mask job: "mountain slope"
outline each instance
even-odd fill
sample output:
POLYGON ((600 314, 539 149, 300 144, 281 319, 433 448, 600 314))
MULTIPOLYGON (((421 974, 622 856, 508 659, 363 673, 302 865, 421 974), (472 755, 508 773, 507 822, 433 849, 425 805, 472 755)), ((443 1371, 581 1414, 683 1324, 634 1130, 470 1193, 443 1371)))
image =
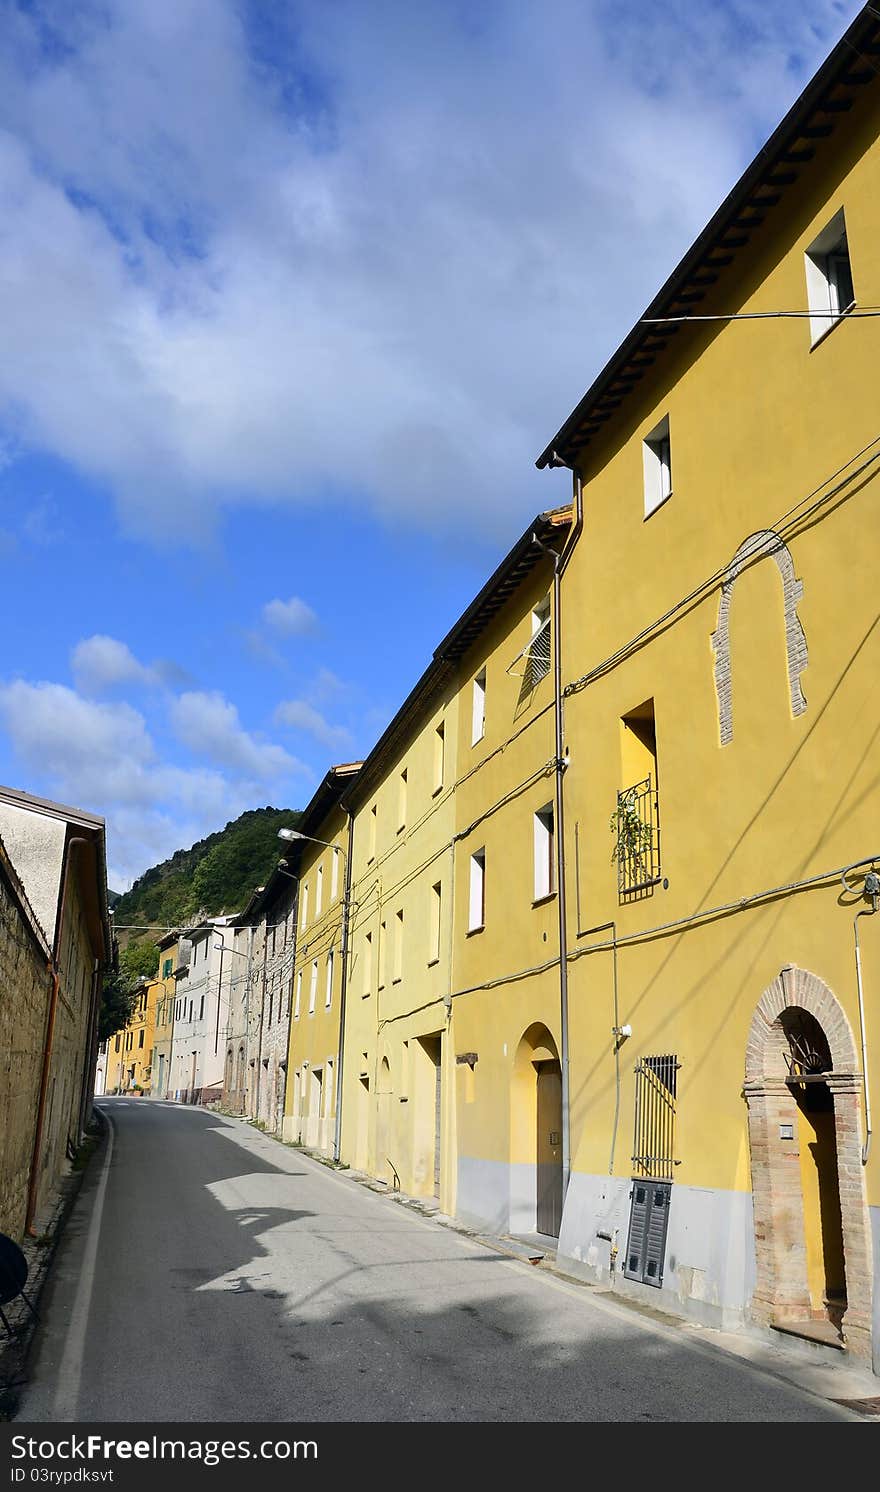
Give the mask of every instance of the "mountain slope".
POLYGON ((189 849, 181 849, 164 862, 146 871, 114 904, 114 924, 121 929, 127 924, 177 925, 202 908, 209 916, 242 909, 256 885, 263 884, 283 851, 276 834, 280 827, 295 827, 299 821, 300 811, 267 807, 246 812, 189 849))

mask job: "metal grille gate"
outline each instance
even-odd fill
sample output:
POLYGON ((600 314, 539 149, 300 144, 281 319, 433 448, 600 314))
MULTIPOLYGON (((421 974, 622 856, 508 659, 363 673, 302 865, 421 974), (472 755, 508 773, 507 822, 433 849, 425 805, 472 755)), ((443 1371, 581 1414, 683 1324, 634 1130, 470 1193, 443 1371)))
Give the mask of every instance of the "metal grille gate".
POLYGON ((642 1058, 635 1067, 635 1105, 632 1204, 624 1272, 626 1276, 657 1287, 662 1283, 673 1169, 676 1162, 674 1155, 677 1074, 680 1065, 674 1054, 642 1058))

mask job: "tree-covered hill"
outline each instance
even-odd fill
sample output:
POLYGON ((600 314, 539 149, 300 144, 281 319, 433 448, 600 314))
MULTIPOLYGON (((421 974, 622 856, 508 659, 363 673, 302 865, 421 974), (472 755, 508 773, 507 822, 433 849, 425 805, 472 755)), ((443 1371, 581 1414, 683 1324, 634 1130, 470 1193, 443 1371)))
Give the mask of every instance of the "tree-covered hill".
MULTIPOLYGON (((125 924, 178 925, 202 908, 210 916, 243 909, 256 885, 263 884, 284 850, 276 835, 280 827, 295 827, 299 821, 300 811, 268 807, 249 811, 189 849, 180 849, 169 859, 145 872, 114 904, 114 924, 121 929, 125 924)), ((128 935, 120 931, 120 942, 127 941, 128 935)))

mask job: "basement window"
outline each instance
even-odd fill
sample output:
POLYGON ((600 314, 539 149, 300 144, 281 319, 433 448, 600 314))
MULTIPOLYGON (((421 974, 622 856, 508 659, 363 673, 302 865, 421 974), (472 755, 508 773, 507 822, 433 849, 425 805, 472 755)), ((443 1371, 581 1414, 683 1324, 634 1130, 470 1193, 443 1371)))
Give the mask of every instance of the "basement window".
POLYGON ((672 495, 670 434, 669 419, 667 414, 643 440, 644 498, 644 513, 645 519, 672 495))
POLYGON ((812 345, 816 343, 842 317, 855 301, 852 272, 844 214, 842 208, 806 250, 805 262, 812 345))

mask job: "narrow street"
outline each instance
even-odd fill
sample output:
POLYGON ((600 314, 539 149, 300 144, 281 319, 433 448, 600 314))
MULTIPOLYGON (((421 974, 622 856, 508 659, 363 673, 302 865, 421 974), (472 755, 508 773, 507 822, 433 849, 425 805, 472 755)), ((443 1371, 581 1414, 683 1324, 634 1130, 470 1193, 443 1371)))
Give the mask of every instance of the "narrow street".
POLYGON ((853 1416, 724 1353, 703 1349, 552 1275, 528 1267, 382 1198, 240 1122, 170 1104, 103 1099, 111 1132, 94 1157, 56 1261, 19 1419, 26 1422, 175 1421, 308 1423, 314 1421, 841 1421, 853 1416))

